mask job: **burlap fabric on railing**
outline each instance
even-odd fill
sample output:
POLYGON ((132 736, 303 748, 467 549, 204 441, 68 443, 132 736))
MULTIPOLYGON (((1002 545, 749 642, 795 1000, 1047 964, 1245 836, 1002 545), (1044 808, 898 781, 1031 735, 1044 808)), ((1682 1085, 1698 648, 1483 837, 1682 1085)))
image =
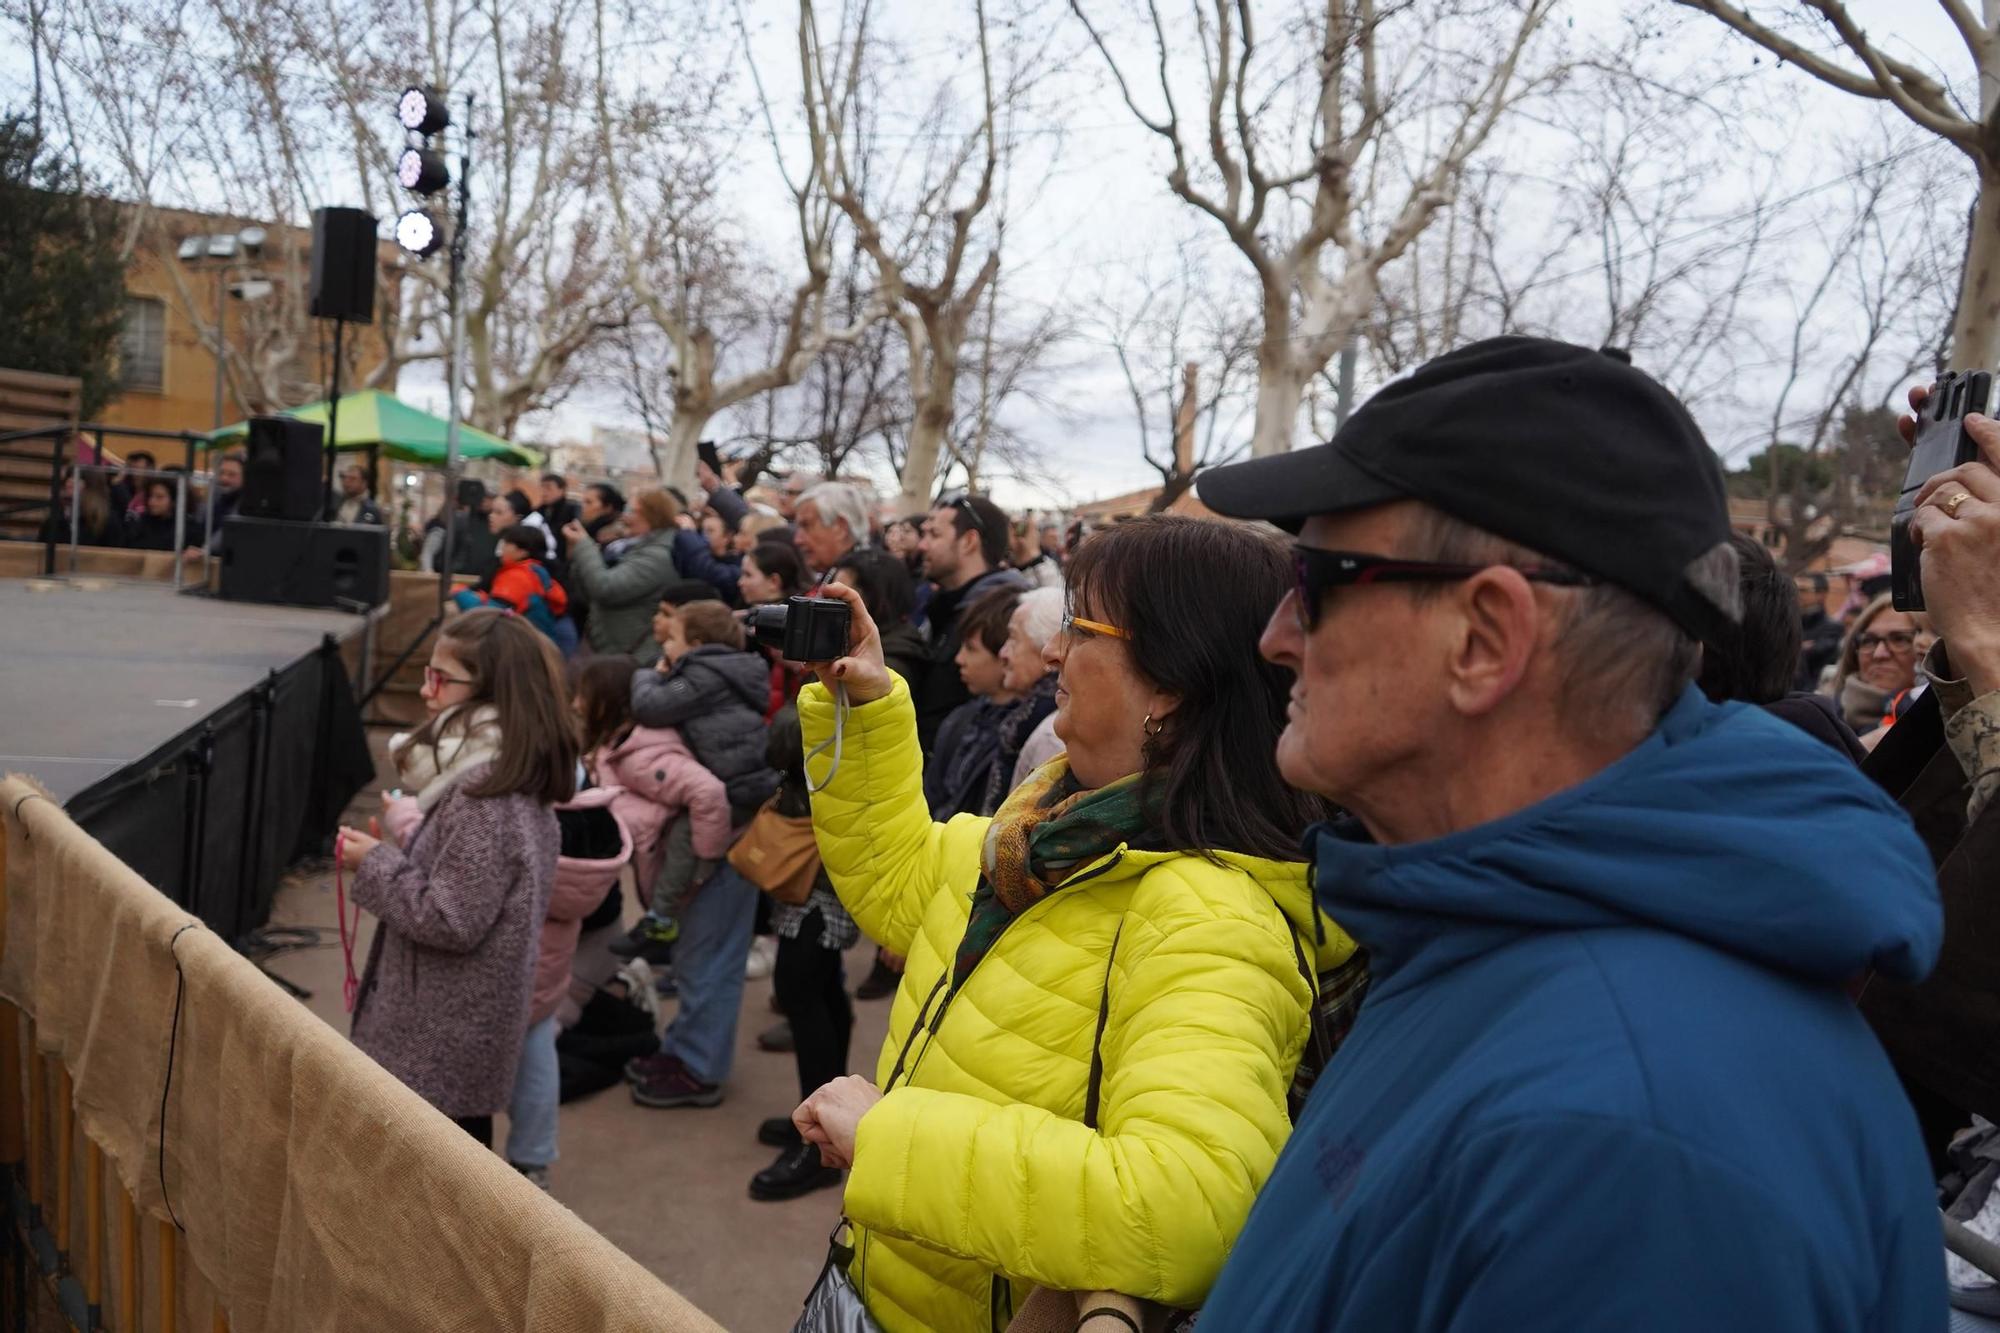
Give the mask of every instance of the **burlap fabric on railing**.
POLYGON ((169 1201, 185 1232, 185 1254, 214 1289, 235 1333, 364 1330, 564 1333, 568 1330, 713 1330, 718 1326, 397 1082, 203 927, 174 934, 192 920, 101 848, 28 783, 0 781, 0 816, 8 843, 0 993, 31 1015, 41 1048, 58 1056, 73 1076, 79 1127, 97 1142, 142 1209, 165 1219, 169 1201), (183 989, 164 1144, 166 1193, 161 1190, 161 1109, 176 991, 176 955, 183 989))

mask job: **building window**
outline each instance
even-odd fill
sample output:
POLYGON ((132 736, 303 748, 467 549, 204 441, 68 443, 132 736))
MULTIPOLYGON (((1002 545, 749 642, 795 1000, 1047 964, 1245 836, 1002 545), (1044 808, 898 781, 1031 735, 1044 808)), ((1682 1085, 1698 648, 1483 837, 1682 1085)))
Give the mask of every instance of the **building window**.
POLYGON ((129 390, 161 391, 163 387, 165 332, 165 309, 163 300, 146 297, 128 297, 120 347, 120 375, 122 387, 129 390))

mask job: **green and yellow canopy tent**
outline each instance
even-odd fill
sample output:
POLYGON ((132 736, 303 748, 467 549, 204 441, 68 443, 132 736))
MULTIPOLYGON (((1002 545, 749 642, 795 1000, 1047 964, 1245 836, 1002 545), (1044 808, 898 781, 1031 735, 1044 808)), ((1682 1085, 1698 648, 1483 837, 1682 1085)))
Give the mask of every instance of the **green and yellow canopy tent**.
MULTIPOLYGON (((366 451, 372 456, 438 468, 445 466, 448 422, 382 391, 370 389, 342 395, 338 402, 336 452, 366 451)), ((543 460, 541 454, 461 422, 458 430, 461 460, 491 459, 514 466, 539 467, 543 460)), ((283 411, 283 415, 326 426, 330 404, 321 401, 283 411)), ((211 444, 219 445, 247 435, 248 422, 240 422, 209 433, 211 444)))

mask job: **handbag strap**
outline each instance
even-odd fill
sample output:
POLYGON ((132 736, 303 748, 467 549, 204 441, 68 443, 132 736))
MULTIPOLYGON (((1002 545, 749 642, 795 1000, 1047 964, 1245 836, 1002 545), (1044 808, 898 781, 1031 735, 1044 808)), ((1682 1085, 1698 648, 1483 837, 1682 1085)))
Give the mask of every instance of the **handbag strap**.
POLYGON ((1105 970, 1105 980, 1101 994, 1093 1041, 1083 1123, 1093 1130, 1098 1128, 1103 1063, 1101 1045, 1108 1018, 1110 981, 1123 923, 1122 918, 1113 939, 1105 970))

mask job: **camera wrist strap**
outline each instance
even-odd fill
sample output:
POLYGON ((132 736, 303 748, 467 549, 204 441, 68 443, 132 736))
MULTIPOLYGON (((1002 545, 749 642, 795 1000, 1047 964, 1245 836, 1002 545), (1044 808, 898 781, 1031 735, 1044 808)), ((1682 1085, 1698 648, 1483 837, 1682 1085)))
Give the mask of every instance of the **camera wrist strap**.
POLYGON ((835 685, 836 706, 834 730, 832 736, 815 747, 804 756, 807 789, 809 793, 816 794, 826 788, 835 779, 841 759, 844 728, 849 709, 848 697, 844 682, 835 685), (830 747, 832 751, 832 764, 824 780, 815 784, 810 773, 810 762, 825 753, 830 747))

